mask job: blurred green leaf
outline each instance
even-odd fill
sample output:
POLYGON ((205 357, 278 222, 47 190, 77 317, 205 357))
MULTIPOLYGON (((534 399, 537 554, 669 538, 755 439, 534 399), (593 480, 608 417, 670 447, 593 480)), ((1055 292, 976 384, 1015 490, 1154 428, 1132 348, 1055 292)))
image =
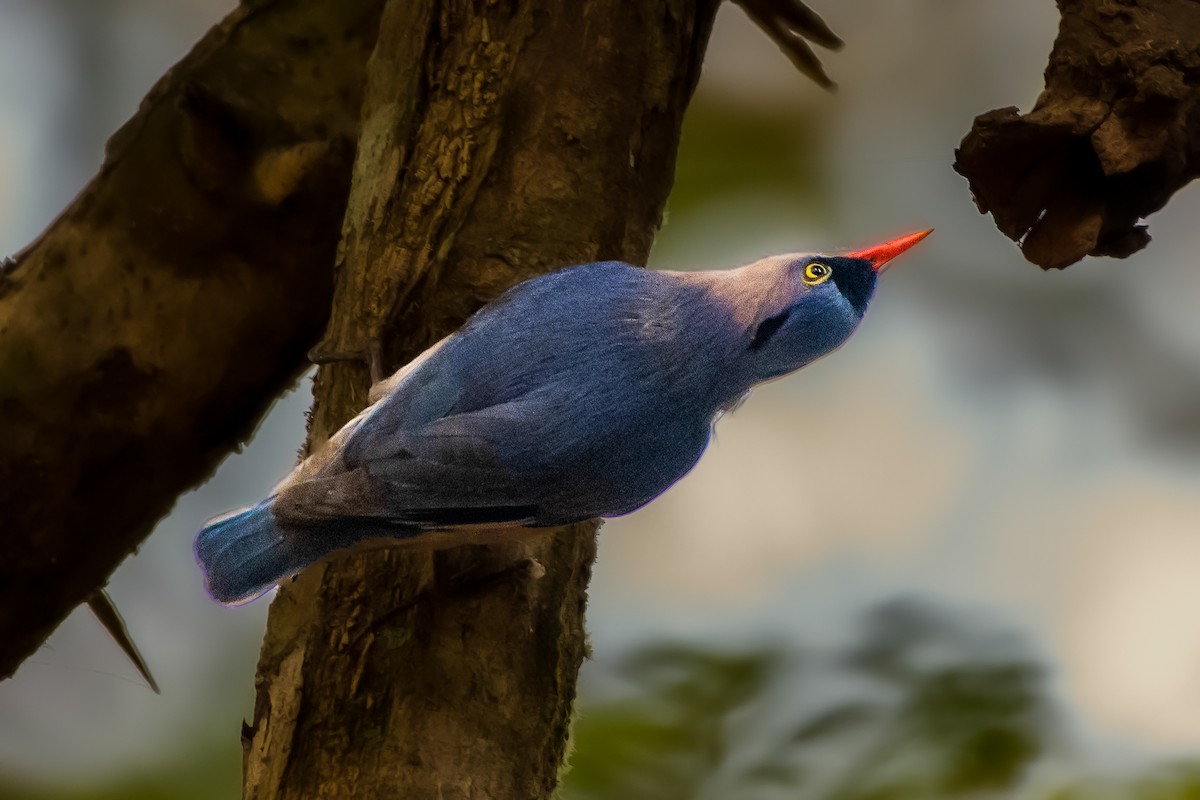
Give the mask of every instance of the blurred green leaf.
POLYGON ((797 787, 804 781, 804 770, 796 766, 788 765, 774 761, 764 761, 745 770, 739 776, 742 781, 747 784, 774 784, 784 787, 797 787))
POLYGON ((810 656, 801 672, 781 652, 767 648, 737 653, 716 653, 684 645, 653 645, 631 654, 614 671, 634 692, 620 701, 584 709, 575 731, 574 770, 568 774, 563 796, 572 800, 690 798, 819 798, 823 800, 875 800, 968 797, 1018 789, 1031 764, 1051 750, 1058 738, 1055 709, 1046 692, 1042 670, 1008 637, 975 629, 925 604, 908 601, 883 605, 868 616, 857 642, 824 658, 824 680, 857 687, 860 694, 813 710, 811 700, 790 707, 782 698, 820 698, 820 666, 810 656))
MULTIPOLYGON (((707 653, 693 648, 661 644, 634 653, 620 667, 618 673, 639 690, 637 698, 582 713, 574 727, 575 746, 563 796, 580 799, 604 797, 655 800, 694 798, 729 769, 731 755, 738 750, 740 724, 732 718, 740 707, 761 697, 780 660, 780 654, 770 651, 731 655, 707 653)), ((781 774, 789 765, 766 763, 755 768, 747 778, 760 781, 768 773, 781 774)))
POLYGON ((720 715, 756 696, 763 690, 766 681, 778 664, 779 654, 770 652, 730 655, 708 653, 677 646, 656 646, 632 655, 619 670, 631 681, 658 695, 676 709, 686 709, 690 714, 720 715))
POLYGON ((920 678, 902 709, 900 724, 916 739, 927 742, 939 752, 939 782, 949 793, 1004 788, 1014 785, 1042 748, 1041 740, 1050 718, 1041 696, 1041 671, 1034 666, 1026 663, 961 666, 932 672, 920 678))
POLYGON ((886 712, 876 705, 858 702, 841 705, 819 713, 814 717, 803 721, 791 736, 792 742, 803 743, 840 734, 851 728, 856 728, 869 723, 876 722, 886 712))
POLYGON ((231 736, 223 737, 218 741, 197 741, 190 752, 182 755, 180 760, 158 765, 153 770, 125 776, 97 786, 57 786, 35 785, 0 776, 0 797, 4 800, 216 800, 239 797, 241 792, 241 748, 235 731, 231 736))
POLYGON ((1138 800, 1200 800, 1200 762, 1176 765, 1163 769, 1153 775, 1142 778, 1136 782, 1134 790, 1138 800))

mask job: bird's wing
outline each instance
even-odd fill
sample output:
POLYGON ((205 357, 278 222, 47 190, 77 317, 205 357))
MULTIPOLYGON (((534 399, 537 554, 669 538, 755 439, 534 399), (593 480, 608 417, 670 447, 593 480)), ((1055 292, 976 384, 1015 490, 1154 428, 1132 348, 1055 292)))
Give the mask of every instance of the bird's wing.
POLYGON ((372 387, 369 393, 370 405, 349 421, 296 467, 272 491, 273 496, 281 494, 294 485, 311 480, 323 474, 340 468, 343 454, 358 447, 358 443, 378 435, 376 430, 382 425, 393 429, 406 425, 417 426, 442 414, 455 402, 458 383, 451 371, 427 365, 444 346, 455 338, 455 333, 439 341, 390 377, 372 387), (365 427, 369 429, 362 437, 359 430, 365 427), (423 376, 413 381, 414 372, 423 376), (423 391, 428 386, 432 391, 423 391))
POLYGON ((326 470, 313 479, 291 485, 275 499, 274 512, 282 523, 318 524, 332 520, 371 522, 387 526, 427 528, 483 524, 536 524, 547 516, 542 504, 555 480, 534 465, 517 463, 508 442, 538 439, 537 410, 526 401, 515 402, 439 419, 414 431, 393 431, 386 437, 362 441, 351 458, 344 460, 344 470, 326 470))
MULTIPOLYGON (((617 356, 619 335, 604 330, 628 298, 646 293, 647 273, 624 264, 602 263, 567 269, 521 283, 476 314, 466 325, 379 387, 385 396, 336 434, 326 450, 311 457, 279 491, 274 512, 297 521, 367 518, 399 525, 432 526, 562 519, 565 504, 553 501, 552 513, 544 514, 540 504, 569 482, 562 461, 583 458, 594 434, 613 427, 599 418, 628 406, 625 376, 634 360, 617 356), (597 340, 610 342, 608 348, 594 346, 597 340), (586 389, 590 401, 579 402, 586 389)), ((584 494, 591 483, 576 480, 584 494)))

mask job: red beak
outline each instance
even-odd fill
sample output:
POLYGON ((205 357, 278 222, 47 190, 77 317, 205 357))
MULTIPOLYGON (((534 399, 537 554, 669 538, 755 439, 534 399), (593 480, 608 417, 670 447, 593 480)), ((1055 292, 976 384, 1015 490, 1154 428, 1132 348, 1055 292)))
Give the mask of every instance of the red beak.
POLYGON ((876 246, 853 252, 847 254, 848 257, 866 260, 870 262, 877 273, 882 273, 885 269, 885 265, 898 255, 910 248, 932 233, 934 229, 928 229, 899 237, 876 246))

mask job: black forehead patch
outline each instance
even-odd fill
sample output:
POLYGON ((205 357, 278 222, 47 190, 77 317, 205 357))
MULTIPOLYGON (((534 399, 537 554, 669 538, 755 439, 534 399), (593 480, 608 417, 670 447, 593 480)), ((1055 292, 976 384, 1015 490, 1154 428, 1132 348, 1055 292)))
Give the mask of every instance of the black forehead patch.
POLYGON ((819 260, 832 269, 831 279, 859 316, 863 315, 876 285, 877 275, 871 263, 862 259, 843 257, 826 257, 819 260))

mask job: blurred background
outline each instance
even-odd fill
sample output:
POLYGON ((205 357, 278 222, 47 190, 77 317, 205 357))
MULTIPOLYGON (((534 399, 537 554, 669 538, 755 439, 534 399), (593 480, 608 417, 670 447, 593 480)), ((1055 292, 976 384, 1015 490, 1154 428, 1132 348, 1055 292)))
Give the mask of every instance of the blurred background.
MULTIPOLYGON (((1152 246, 1126 261, 1091 260, 1054 275, 1031 267, 972 205, 966 185, 951 169, 954 148, 978 112, 1035 101, 1058 17, 1050 1, 811 0, 848 46, 822 58, 841 90, 829 95, 802 78, 736 6, 724 4, 684 135, 677 180, 651 265, 664 268, 726 268, 773 252, 862 246, 930 225, 938 232, 890 271, 859 334, 837 355, 763 388, 723 422, 699 467, 649 508, 604 525, 588 614, 594 658, 585 665, 567 798, 885 798, 983 796, 1034 798, 1200 798, 1200 316, 1193 311, 1200 288, 1200 194, 1185 190, 1151 220, 1152 246)), ((303 435, 308 379, 278 403, 250 446, 200 489, 183 497, 138 554, 120 567, 109 588, 164 690, 153 695, 86 610, 78 610, 12 680, 0 684, 0 798, 214 798, 239 796, 241 718, 252 712, 254 670, 268 603, 227 611, 208 600, 191 557, 191 537, 206 517, 258 499, 289 469, 303 435)), ((95 173, 107 137, 131 114, 152 83, 233 5, 232 0, 0 0, 0 256, 25 246, 95 173)))

